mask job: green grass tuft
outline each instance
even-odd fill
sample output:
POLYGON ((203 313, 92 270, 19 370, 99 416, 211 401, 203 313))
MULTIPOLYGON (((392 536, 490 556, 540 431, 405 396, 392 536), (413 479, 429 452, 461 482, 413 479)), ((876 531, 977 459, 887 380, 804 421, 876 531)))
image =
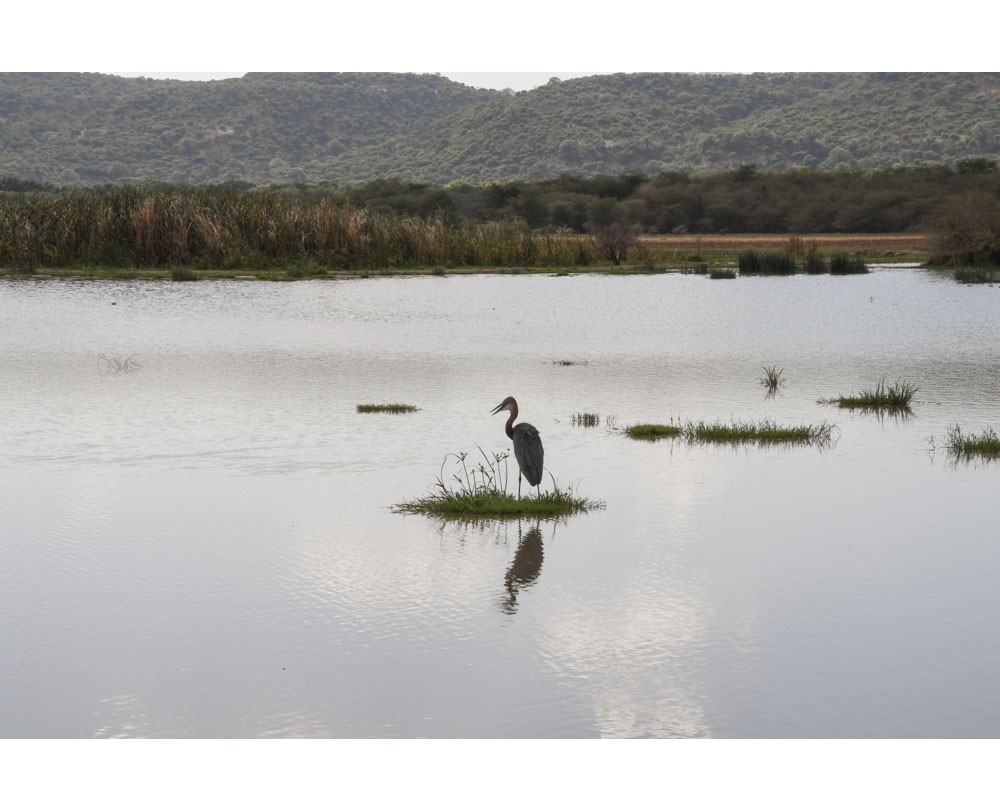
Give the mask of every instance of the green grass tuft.
POLYGON ((946 446, 949 452, 958 458, 967 459, 974 457, 983 457, 993 459, 1000 458, 1000 436, 990 427, 980 434, 964 434, 958 424, 948 429, 946 446))
POLYGON ((884 376, 874 389, 862 390, 858 395, 843 396, 819 401, 820 404, 831 405, 836 405, 841 408, 869 410, 909 411, 912 399, 919 388, 909 383, 900 381, 890 386, 885 385, 884 376))
POLYGON ((768 388, 772 391, 776 390, 782 382, 783 369, 778 371, 775 365, 768 367, 764 367, 765 376, 759 379, 760 383, 768 388))
POLYGON ((357 413, 411 413, 419 410, 416 406, 412 405, 395 403, 397 404, 360 404, 356 406, 357 413))

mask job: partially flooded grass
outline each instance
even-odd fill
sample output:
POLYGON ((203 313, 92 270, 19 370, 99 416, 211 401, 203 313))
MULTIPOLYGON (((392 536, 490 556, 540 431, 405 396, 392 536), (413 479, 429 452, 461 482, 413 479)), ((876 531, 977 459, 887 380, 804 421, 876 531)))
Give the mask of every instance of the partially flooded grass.
POLYGON ((834 426, 825 422, 818 425, 783 426, 766 419, 758 422, 748 421, 736 421, 731 423, 713 422, 689 422, 684 425, 672 424, 641 424, 628 427, 624 432, 631 438, 641 440, 654 440, 662 438, 679 438, 691 442, 727 444, 792 444, 825 445, 830 443, 834 426))
POLYGON ((677 437, 681 434, 682 430, 681 426, 672 424, 638 424, 626 427, 625 432, 630 438, 640 440, 652 441, 663 438, 677 437))
POLYGON ((735 269, 728 267, 717 267, 711 269, 708 274, 710 279, 735 279, 737 275, 735 269))
POLYGON ((831 275, 865 274, 870 272, 864 260, 860 258, 853 257, 845 252, 839 252, 831 255, 829 259, 829 271, 831 275))
POLYGON ((883 410, 894 411, 909 411, 912 399, 919 388, 910 383, 898 380, 894 385, 886 386, 884 376, 873 389, 863 390, 859 393, 840 397, 818 400, 821 405, 835 405, 841 408, 879 411, 883 410))
POLYGON ((407 404, 394 403, 388 404, 358 404, 356 407, 358 413, 411 413, 419 410, 416 406, 407 404))
POLYGON ((708 423, 689 423, 684 429, 684 436, 691 441, 710 443, 721 443, 740 444, 745 443, 768 444, 796 444, 819 445, 829 444, 832 438, 833 426, 827 423, 792 426, 781 425, 771 420, 766 419, 758 422, 748 421, 736 421, 728 424, 720 422, 708 423))
POLYGON ((578 413, 572 416, 572 424, 576 426, 587 427, 597 427, 600 423, 600 416, 595 413, 578 413))
POLYGON ((786 253, 764 252, 751 250, 742 252, 738 257, 738 266, 740 275, 790 275, 796 273, 796 264, 793 258, 786 253))
POLYGON ((964 284, 987 284, 1000 283, 1000 269, 979 267, 967 267, 955 269, 953 276, 955 280, 964 284))
POLYGON ((430 495, 392 506, 393 512, 407 514, 423 514, 453 519, 557 518, 604 508, 604 502, 577 496, 571 488, 561 489, 552 478, 552 490, 519 498, 507 491, 509 481, 508 453, 494 453, 491 458, 479 447, 482 462, 472 462, 466 453, 448 454, 442 463, 441 471, 430 495), (445 467, 451 459, 453 466, 452 474, 446 478, 445 467))
POLYGON ((948 429, 946 446, 949 453, 960 459, 970 459, 974 457, 993 459, 1000 458, 1000 437, 993 428, 989 427, 980 434, 965 434, 957 423, 948 429))

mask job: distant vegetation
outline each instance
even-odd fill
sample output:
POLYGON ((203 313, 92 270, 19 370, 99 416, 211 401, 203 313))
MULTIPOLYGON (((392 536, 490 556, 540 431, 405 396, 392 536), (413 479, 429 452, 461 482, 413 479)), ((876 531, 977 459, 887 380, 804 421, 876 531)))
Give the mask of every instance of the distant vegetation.
MULTIPOLYGON (((1000 74, 994 73, 623 73, 557 81, 517 94, 471 88, 436 75, 393 73, 258 73, 216 82, 137 79, 89 73, 0 73, 0 173, 28 181, 55 184, 160 181, 200 184, 238 182, 255 185, 327 183, 342 188, 385 178, 438 185, 503 183, 562 176, 691 174, 751 167, 764 170, 873 170, 1000 158, 1000 74)), ((759 214, 763 226, 783 207, 776 187, 759 214)), ((814 231, 812 206, 800 207, 792 231, 814 231)), ((906 203, 889 196, 875 206, 892 219, 906 203)), ((714 219, 710 198, 696 218, 714 219)), ((854 215, 872 216, 858 199, 854 215)), ((736 230, 720 219, 713 228, 736 230)), ((857 230, 847 222, 834 230, 857 230)))

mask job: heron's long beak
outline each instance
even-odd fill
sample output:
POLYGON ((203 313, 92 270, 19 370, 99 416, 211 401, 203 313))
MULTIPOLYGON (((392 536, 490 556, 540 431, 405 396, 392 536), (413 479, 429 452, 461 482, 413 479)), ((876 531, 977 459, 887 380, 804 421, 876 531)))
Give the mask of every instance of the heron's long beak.
POLYGON ((498 413, 502 410, 503 410, 505 404, 503 403, 502 403, 496 407, 491 411, 491 415, 494 415, 498 413))

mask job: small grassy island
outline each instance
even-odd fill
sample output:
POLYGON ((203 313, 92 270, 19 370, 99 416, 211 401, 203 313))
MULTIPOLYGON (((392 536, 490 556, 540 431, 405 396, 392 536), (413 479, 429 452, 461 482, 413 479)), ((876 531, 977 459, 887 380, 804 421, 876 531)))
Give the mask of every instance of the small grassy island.
POLYGON ((508 492, 509 474, 507 453, 495 453, 491 459, 479 448, 483 461, 478 463, 469 462, 467 453, 449 454, 442 464, 442 470, 430 495, 392 506, 395 513, 431 515, 448 519, 469 520, 527 518, 558 518, 605 508, 603 502, 578 496, 571 489, 561 489, 554 481, 551 490, 519 497, 508 492), (446 481, 443 468, 452 459, 454 470, 446 481))

